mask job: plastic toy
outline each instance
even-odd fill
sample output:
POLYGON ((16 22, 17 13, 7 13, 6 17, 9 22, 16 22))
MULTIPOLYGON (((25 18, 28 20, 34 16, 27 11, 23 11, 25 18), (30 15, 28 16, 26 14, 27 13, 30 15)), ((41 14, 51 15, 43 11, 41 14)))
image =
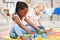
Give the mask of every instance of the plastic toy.
POLYGON ((38 38, 33 39, 36 40, 38 40, 38 38))
POLYGON ((44 33, 40 36, 42 36, 42 38, 46 38, 46 34, 44 33))
POLYGON ((44 31, 40 29, 37 33, 40 35, 43 33, 44 33, 44 31))
POLYGON ((33 40, 34 39, 34 35, 31 35, 30 40, 33 40))
POLYGON ((25 39, 26 38, 29 38, 30 35, 28 34, 24 34, 25 39))
POLYGON ((43 38, 42 37, 38 37, 38 40, 43 40, 43 38))
POLYGON ((34 38, 38 38, 39 36, 39 34, 34 34, 34 38))
POLYGON ((50 40, 52 39, 46 38, 42 39, 45 40, 50 40))

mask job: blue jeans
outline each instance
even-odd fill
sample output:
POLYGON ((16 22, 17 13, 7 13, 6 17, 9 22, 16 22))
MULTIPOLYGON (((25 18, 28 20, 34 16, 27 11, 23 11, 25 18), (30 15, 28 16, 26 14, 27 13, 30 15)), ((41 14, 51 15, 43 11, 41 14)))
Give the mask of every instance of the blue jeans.
MULTIPOLYGON (((18 26, 20 25, 15 24, 10 33, 10 37, 15 38, 19 36, 19 37, 22 36, 24 35, 22 34, 28 33, 20 27, 18 26)), ((26 25, 27 28, 32 31, 36 33, 38 32, 34 29, 34 28, 29 25, 26 25)), ((44 30, 44 27, 40 26, 42 27, 39 26, 40 29, 44 30)))
POLYGON ((44 30, 46 29, 42 26, 37 26, 41 29, 44 30))

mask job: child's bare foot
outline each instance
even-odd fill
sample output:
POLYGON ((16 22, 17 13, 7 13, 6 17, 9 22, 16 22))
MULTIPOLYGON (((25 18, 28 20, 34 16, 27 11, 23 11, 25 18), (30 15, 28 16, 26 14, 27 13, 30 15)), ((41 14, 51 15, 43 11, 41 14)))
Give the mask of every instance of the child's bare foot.
POLYGON ((47 33, 52 31, 52 28, 48 30, 44 30, 44 33, 49 34, 47 33))

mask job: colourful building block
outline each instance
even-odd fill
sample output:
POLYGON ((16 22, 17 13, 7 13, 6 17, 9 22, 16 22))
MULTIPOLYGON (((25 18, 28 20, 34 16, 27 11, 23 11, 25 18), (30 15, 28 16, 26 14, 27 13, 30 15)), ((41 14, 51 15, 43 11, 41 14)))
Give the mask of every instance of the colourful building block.
POLYGON ((42 36, 42 38, 46 38, 46 34, 44 33, 40 36, 42 36))
POLYGON ((43 40, 43 38, 42 37, 38 37, 38 40, 43 40))
POLYGON ((30 35, 28 34, 24 34, 25 39, 26 38, 29 38, 30 35))
POLYGON ((36 40, 38 40, 38 38, 33 39, 36 40))

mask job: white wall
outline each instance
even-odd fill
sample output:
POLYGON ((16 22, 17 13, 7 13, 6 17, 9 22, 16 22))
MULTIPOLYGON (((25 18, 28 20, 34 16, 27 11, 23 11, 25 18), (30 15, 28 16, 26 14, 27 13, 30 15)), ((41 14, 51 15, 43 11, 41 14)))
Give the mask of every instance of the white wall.
POLYGON ((54 7, 60 7, 60 0, 54 0, 54 7))

